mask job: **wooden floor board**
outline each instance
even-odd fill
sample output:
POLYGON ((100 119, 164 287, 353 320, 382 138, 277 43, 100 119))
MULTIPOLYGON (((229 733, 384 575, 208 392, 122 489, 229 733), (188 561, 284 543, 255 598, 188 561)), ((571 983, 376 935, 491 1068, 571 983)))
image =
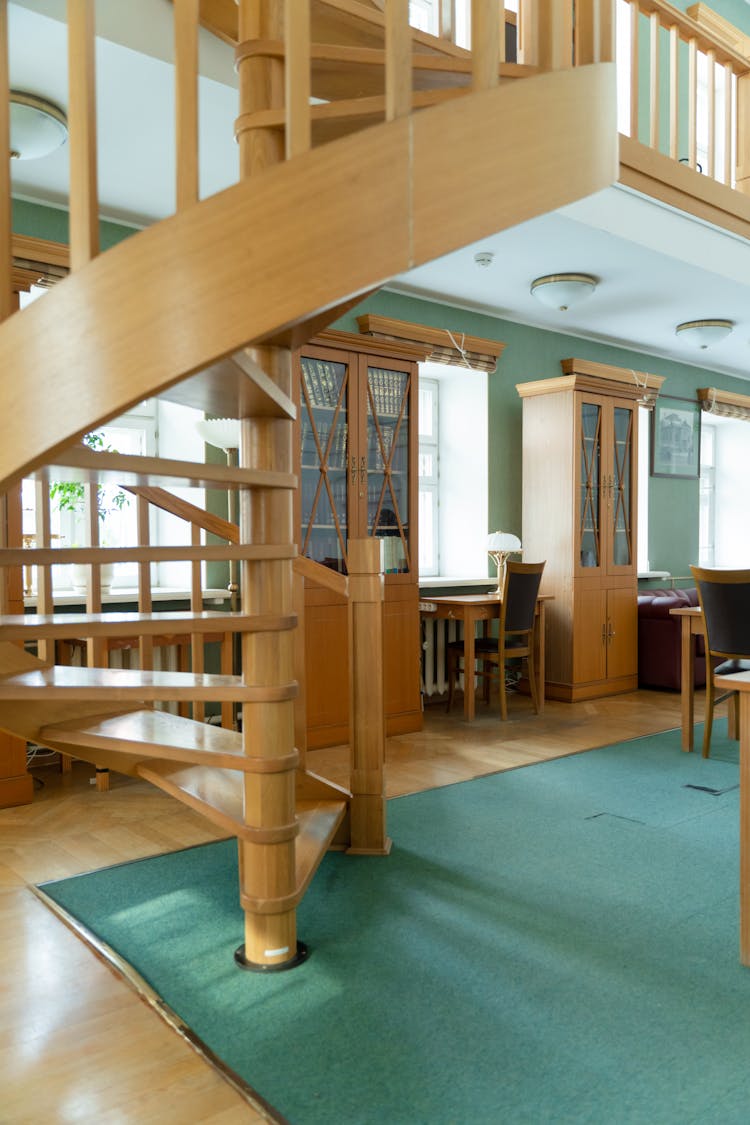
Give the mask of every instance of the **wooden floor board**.
MULTIPOLYGON (((149 855, 172 851, 222 837, 209 823, 146 783, 112 773, 110 791, 101 794, 90 784, 93 768, 77 761, 66 775, 50 764, 33 771, 39 784, 32 804, 0 812, 0 1121, 34 1125, 41 1121, 137 1123, 231 1125, 271 1120, 264 1112, 258 1112, 146 1004, 38 899, 29 885, 149 855)), ((474 723, 463 722, 459 703, 449 716, 441 704, 427 707, 424 731, 388 740, 386 759, 387 794, 393 797, 542 761, 679 725, 679 696, 669 693, 641 692, 577 705, 548 701, 543 716, 534 716, 527 698, 510 696, 508 722, 500 722, 496 704, 480 705, 474 723)), ((308 768, 341 784, 348 783, 348 747, 309 752, 308 768)))

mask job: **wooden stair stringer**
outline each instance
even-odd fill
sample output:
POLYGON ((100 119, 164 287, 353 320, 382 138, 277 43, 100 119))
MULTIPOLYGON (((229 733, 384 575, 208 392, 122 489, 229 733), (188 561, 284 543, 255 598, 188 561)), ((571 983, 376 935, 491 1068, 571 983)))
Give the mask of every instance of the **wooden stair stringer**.
POLYGON ((0 326, 0 365, 7 394, 0 424, 0 490, 47 463, 90 429, 251 343, 261 343, 415 266, 613 184, 618 174, 614 65, 598 64, 539 76, 470 95, 364 131, 275 166, 142 231, 98 257, 0 326), (179 290, 164 285, 165 262, 180 279, 179 290), (316 198, 316 222, 309 223, 309 198, 316 198), (353 168, 357 168, 357 192, 351 190, 353 168))
MULTIPOLYGON (((245 824, 243 814, 244 800, 242 774, 234 770, 217 770, 202 766, 183 767, 173 762, 151 761, 140 763, 137 774, 207 818, 219 828, 240 840, 258 840, 258 830, 245 824)), ((299 825, 299 832, 295 839, 295 892, 292 905, 298 905, 322 859, 335 837, 347 813, 348 803, 343 796, 339 800, 328 798, 305 798, 298 801, 296 815, 299 825)), ((268 910, 270 903, 268 899, 261 903, 253 902, 251 909, 268 910)), ((250 906, 240 894, 242 906, 250 906)))

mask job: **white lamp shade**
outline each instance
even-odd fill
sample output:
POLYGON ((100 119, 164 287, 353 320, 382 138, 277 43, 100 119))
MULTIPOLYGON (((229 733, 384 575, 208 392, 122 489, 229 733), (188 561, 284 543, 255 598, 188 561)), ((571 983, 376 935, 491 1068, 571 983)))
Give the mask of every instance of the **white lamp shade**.
POLYGON ((507 533, 500 531, 489 534, 487 548, 488 551, 508 552, 515 552, 521 550, 521 542, 519 538, 511 533, 507 533))
POLYGON ((66 118, 62 110, 54 104, 36 96, 12 90, 10 97, 10 134, 11 156, 19 160, 40 158, 48 155, 65 143, 68 134, 66 118))
POLYGON ((225 450, 239 448, 240 440, 240 423, 238 419, 221 418, 219 419, 206 419, 196 422, 196 428, 200 436, 206 443, 225 450))
POLYGON ((593 293, 597 285, 597 279, 589 275, 568 273, 549 275, 538 278, 532 282, 530 291, 536 299, 545 306, 563 311, 585 299, 593 293))
POLYGON ((693 346, 700 349, 705 349, 727 337, 731 332, 734 325, 732 321, 721 319, 702 319, 683 323, 677 326, 675 331, 679 338, 685 340, 693 346))

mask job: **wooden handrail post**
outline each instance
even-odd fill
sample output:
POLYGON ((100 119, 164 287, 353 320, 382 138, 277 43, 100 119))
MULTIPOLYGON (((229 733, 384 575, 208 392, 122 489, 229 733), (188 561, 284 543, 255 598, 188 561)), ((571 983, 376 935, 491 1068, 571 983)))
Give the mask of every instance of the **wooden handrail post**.
POLYGON ((99 247, 98 194, 96 134, 95 49, 94 0, 68 0, 68 33, 70 160, 70 270, 76 270, 98 255, 99 247))
POLYGON ((571 68, 573 61, 573 9, 572 0, 537 0, 538 22, 538 65, 541 70, 554 71, 571 68))
POLYGON ((615 21, 614 0, 577 0, 575 23, 575 56, 577 65, 583 65, 615 61, 615 21))
POLYGON ((176 203, 178 211, 197 202, 199 197, 198 124, 198 44, 199 0, 174 0, 176 147, 176 203))
POLYGON ((494 0, 472 0, 471 13, 472 24, 471 39, 472 65, 472 88, 477 91, 488 89, 497 85, 499 81, 500 51, 500 11, 494 0))
POLYGON ((386 0, 385 10, 386 64, 385 86, 386 90, 386 120, 390 121, 407 115, 411 112, 412 94, 411 51, 411 34, 408 19, 408 0, 386 0))
POLYGON ((375 538, 349 540, 348 566, 349 570, 350 729, 352 757, 351 845, 349 851, 359 854, 389 854, 391 842, 386 833, 386 805, 384 775, 385 743, 383 634, 384 581, 382 571, 382 542, 375 538))
POLYGON ((737 108, 736 165, 736 179, 735 186, 737 190, 746 194, 750 194, 750 74, 738 77, 736 102, 737 108))

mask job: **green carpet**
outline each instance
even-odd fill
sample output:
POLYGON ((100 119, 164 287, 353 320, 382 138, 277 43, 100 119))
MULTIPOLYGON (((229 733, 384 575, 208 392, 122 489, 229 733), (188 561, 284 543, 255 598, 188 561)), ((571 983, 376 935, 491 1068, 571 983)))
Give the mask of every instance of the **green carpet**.
POLYGON ((388 812, 394 851, 388 859, 327 855, 299 911, 299 935, 311 948, 310 960, 291 972, 263 977, 236 969, 232 952, 243 941, 234 842, 214 844, 44 885, 45 891, 129 961, 206 1044, 295 1125, 514 1125, 518 1123, 680 1123, 748 1123, 750 1114, 750 971, 738 963, 738 751, 718 727, 711 760, 680 752, 679 731, 653 736, 392 801, 388 812))

